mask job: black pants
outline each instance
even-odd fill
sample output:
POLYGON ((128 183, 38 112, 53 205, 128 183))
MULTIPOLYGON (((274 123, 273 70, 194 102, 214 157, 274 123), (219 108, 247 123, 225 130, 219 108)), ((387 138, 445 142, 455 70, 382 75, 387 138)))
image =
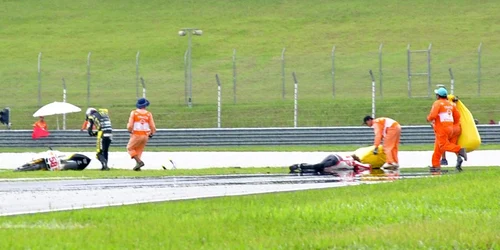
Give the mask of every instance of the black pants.
POLYGON ((101 131, 99 131, 97 137, 97 145, 96 143, 97 148, 97 152, 96 156, 98 160, 102 162, 103 167, 107 166, 108 160, 108 154, 110 145, 112 141, 112 137, 111 134, 104 133, 101 131))
POLYGON ((339 162, 339 161, 338 157, 332 154, 330 155, 328 155, 322 162, 315 164, 305 164, 301 165, 301 169, 304 170, 308 171, 306 170, 317 172, 323 172, 325 168, 337 165, 339 162))

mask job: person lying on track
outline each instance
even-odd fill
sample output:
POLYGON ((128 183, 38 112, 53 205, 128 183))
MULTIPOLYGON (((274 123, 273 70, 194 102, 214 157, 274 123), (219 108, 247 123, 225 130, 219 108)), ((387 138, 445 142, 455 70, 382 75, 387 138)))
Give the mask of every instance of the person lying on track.
POLYGON ((345 156, 343 157, 337 154, 329 154, 324 160, 319 163, 313 164, 303 163, 299 164, 295 164, 289 167, 290 173, 311 173, 323 175, 328 174, 333 174, 338 171, 347 170, 353 171, 355 174, 359 174, 365 171, 371 171, 371 165, 361 163, 360 159, 355 155, 345 156))

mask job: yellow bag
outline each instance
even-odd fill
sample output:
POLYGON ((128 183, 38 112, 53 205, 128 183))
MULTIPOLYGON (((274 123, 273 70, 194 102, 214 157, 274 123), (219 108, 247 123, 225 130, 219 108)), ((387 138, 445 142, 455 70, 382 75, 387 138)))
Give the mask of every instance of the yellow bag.
POLYGON ((384 164, 386 160, 386 156, 383 149, 382 145, 378 145, 378 154, 376 155, 373 154, 374 146, 371 146, 357 149, 353 154, 360 158, 361 162, 365 164, 370 164, 374 169, 379 168, 384 164))
MULTIPOLYGON (((458 143, 461 147, 466 148, 466 152, 471 152, 479 148, 481 143, 481 139, 478 131, 472 114, 462 102, 459 99, 456 103, 457 110, 460 114, 461 127, 462 131, 458 139, 458 143)), ((451 102, 455 96, 452 95, 448 95, 448 98, 451 102)))

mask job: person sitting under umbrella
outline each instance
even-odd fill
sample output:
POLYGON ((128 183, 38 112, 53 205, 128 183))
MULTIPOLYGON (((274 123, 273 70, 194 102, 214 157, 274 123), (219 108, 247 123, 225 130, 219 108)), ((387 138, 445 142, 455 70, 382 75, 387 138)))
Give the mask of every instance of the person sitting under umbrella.
POLYGON ((42 129, 44 130, 48 130, 48 128, 47 124, 44 119, 44 116, 40 116, 38 121, 33 124, 33 127, 37 127, 42 129))
POLYGON ((48 128, 47 124, 44 119, 44 116, 40 116, 38 121, 33 124, 33 128, 32 139, 36 139, 49 136, 48 128))

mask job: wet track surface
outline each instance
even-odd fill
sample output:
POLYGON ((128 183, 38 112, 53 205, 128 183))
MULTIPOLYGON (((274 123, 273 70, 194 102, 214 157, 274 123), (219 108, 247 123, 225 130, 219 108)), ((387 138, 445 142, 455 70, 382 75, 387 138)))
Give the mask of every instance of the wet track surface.
POLYGON ((253 194, 326 188, 342 187, 363 184, 379 183, 383 180, 391 180, 403 178, 412 178, 429 175, 427 173, 401 174, 397 176, 388 177, 361 178, 325 176, 304 176, 283 174, 265 175, 186 176, 182 177, 133 178, 101 179, 72 179, 50 180, 0 180, 0 215, 9 215, 88 208, 176 200, 253 194))

